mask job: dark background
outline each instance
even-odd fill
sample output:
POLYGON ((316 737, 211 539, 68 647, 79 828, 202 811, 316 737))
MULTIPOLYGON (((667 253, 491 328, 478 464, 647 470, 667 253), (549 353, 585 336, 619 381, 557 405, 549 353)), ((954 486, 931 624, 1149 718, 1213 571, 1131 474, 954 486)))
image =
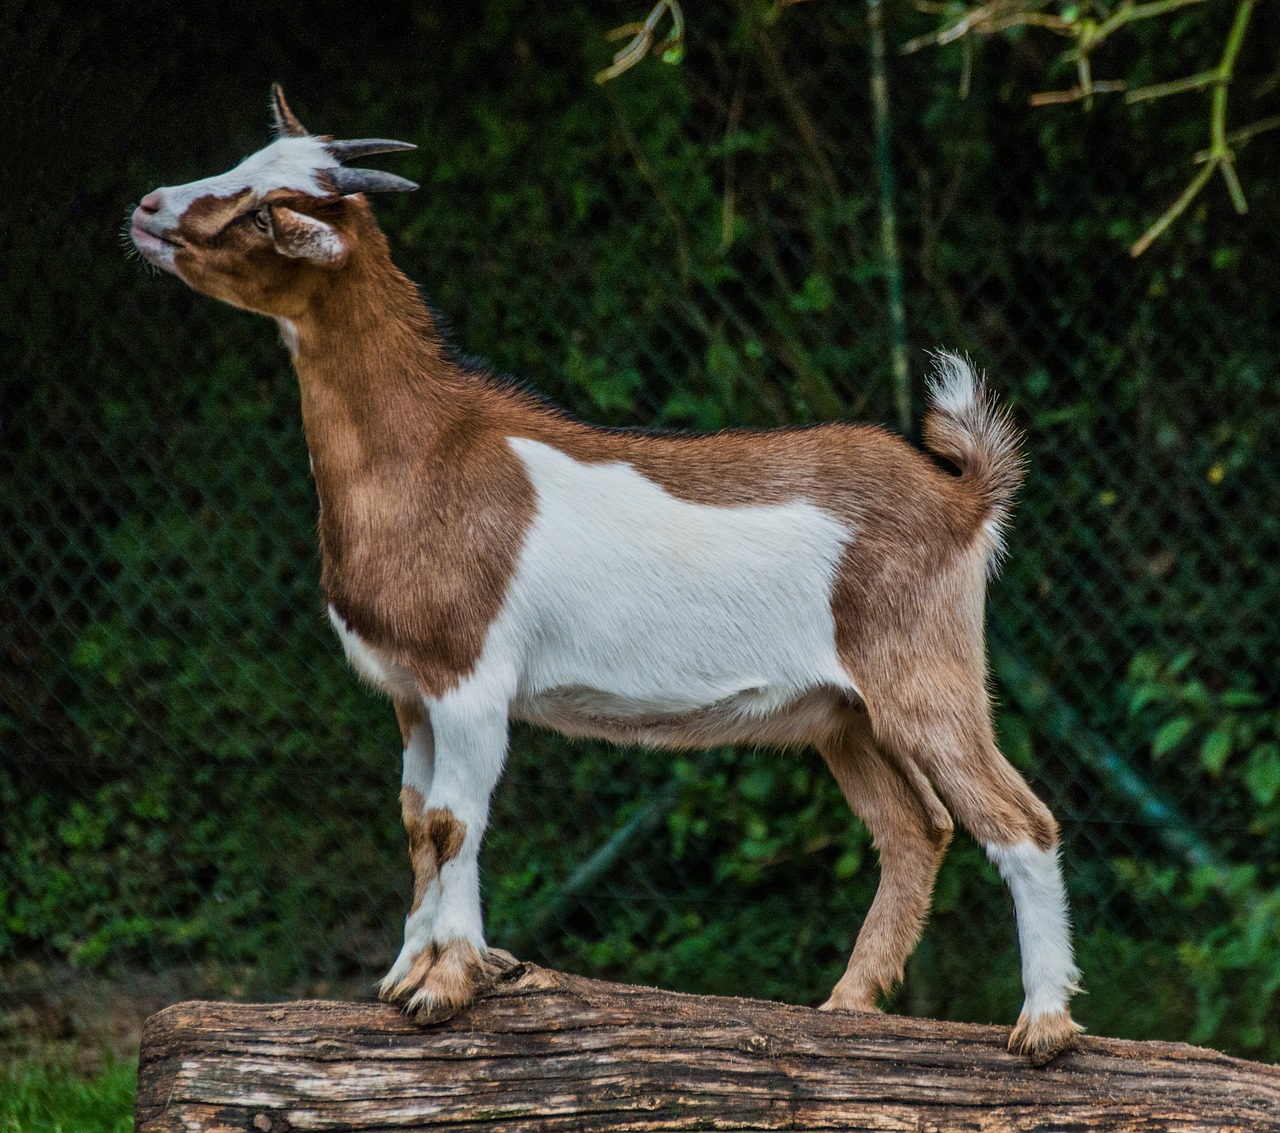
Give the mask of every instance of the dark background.
MULTIPOLYGON (((592 421, 698 428, 856 417, 896 424, 863 3, 689 6, 688 54, 675 68, 650 60, 603 88, 591 82, 614 49, 604 32, 646 13, 640 2, 149 7, 112 0, 100 5, 6 4, 0 29, 3 146, 0 238, 0 979, 27 988, 71 970, 126 985, 141 973, 179 972, 220 994, 270 995, 368 987, 395 955, 410 882, 398 809, 399 743, 392 713, 349 675, 319 609, 312 495, 292 373, 271 323, 215 304, 128 258, 120 236, 129 209, 148 189, 221 172, 268 141, 268 85, 280 79, 302 121, 318 133, 406 138, 420 149, 385 166, 423 183, 420 193, 375 203, 397 259, 454 326, 459 343, 592 421)), ((900 3, 886 4, 891 120, 915 415, 932 346, 969 350, 1027 429, 1031 471, 989 610, 1002 745, 1060 817, 1086 989, 1077 1015, 1097 1033, 1196 1040, 1258 1057, 1280 1057, 1277 856, 1280 840, 1275 444, 1278 423, 1277 133, 1258 136, 1237 159, 1251 211, 1239 218, 1217 178, 1167 236, 1136 262, 1126 250, 1184 186, 1208 137, 1208 96, 1029 109, 1029 94, 1073 82, 1057 41, 1030 34, 976 43, 969 97, 959 98, 962 48, 894 49, 937 24, 900 3)), ((621 751, 519 729, 482 861, 490 941, 571 970, 678 988, 819 1002, 839 975, 876 882, 875 855, 813 754, 621 751)), ((1020 1002, 1012 908, 975 845, 958 838, 896 1010, 981 1021, 1013 1021, 1020 1002)), ((1213 67, 1235 5, 1214 4, 1135 28, 1093 61, 1136 86, 1213 67)), ((1231 95, 1232 126, 1277 114, 1275 5, 1256 11, 1231 95)))

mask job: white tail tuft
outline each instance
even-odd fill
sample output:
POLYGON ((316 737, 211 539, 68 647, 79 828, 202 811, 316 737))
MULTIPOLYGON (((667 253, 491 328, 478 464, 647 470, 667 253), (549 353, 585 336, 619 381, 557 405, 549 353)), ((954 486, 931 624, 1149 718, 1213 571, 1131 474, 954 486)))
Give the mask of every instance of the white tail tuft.
POLYGON ((924 436, 929 449, 955 463, 989 512, 983 527, 989 537, 995 562, 1002 551, 1002 531, 1008 519, 1016 492, 1022 481, 1024 469, 1020 437, 1007 412, 992 401, 981 378, 976 376, 969 362, 957 354, 940 351, 934 354, 935 372, 929 383, 930 410, 924 420, 924 436))
POLYGON ((930 402, 935 409, 954 417, 962 417, 972 412, 977 402, 978 381, 968 360, 953 353, 938 351, 932 354, 935 368, 928 384, 930 402))

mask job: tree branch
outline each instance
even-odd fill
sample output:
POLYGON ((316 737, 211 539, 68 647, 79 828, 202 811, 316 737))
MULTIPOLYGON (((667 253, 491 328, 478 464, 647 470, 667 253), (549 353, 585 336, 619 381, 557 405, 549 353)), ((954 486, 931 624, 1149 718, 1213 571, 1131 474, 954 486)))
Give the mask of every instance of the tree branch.
MULTIPOLYGON (((1126 84, 1120 80, 1094 81, 1090 54, 1115 33, 1136 22, 1164 16, 1206 0, 1150 0, 1144 3, 1120 0, 1119 6, 1100 20, 1089 14, 1101 7, 1096 5, 1063 6, 1059 15, 1044 12, 1047 0, 992 0, 967 10, 937 30, 909 41, 902 50, 909 53, 929 44, 941 45, 977 35, 990 35, 1019 26, 1037 26, 1074 39, 1074 45, 1063 57, 1076 63, 1077 85, 1071 89, 1044 91, 1029 97, 1032 107, 1084 101, 1087 108, 1095 94, 1124 92, 1126 84)), ((1193 75, 1127 91, 1125 101, 1132 104, 1211 88, 1210 146, 1194 158, 1206 167, 1197 171, 1180 195, 1130 248, 1131 256, 1139 256, 1188 209, 1215 171, 1221 174, 1237 213, 1247 212, 1248 204, 1234 167, 1234 150, 1253 137, 1280 124, 1279 119, 1268 119, 1228 135, 1226 124, 1228 92, 1256 0, 1237 0, 1236 13, 1217 67, 1193 75)), ((930 0, 917 0, 918 9, 950 17, 952 6, 930 0)))
POLYGON ((597 73, 594 80, 601 85, 615 78, 636 65, 654 48, 654 32, 663 15, 669 12, 672 20, 672 27, 662 46, 662 60, 667 63, 678 63, 683 56, 684 22, 679 0, 659 0, 643 24, 627 24, 611 30, 605 37, 612 40, 631 35, 632 39, 614 55, 611 66, 597 73))
POLYGON ((1228 140, 1226 121, 1228 90, 1234 74, 1234 66, 1243 42, 1255 0, 1238 0, 1236 12, 1219 65, 1212 74, 1213 91, 1210 126, 1211 144, 1204 158, 1204 167, 1195 174, 1183 192, 1130 249, 1131 257, 1139 257, 1187 209, 1215 171, 1221 172, 1236 212, 1242 215, 1247 211, 1248 205, 1234 168, 1234 152, 1228 140))

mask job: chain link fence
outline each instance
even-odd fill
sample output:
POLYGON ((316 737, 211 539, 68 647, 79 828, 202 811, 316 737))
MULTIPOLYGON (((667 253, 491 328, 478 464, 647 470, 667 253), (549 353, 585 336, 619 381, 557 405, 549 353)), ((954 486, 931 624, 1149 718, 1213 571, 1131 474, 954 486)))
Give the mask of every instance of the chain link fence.
MULTIPOLYGON (((1253 211, 1239 219, 1212 197, 1141 261, 1124 250, 1180 183, 1185 123, 1165 108, 1025 109, 1029 45, 994 41, 979 54, 968 99, 957 97, 958 52, 890 57, 891 143, 914 414, 919 415, 928 348, 967 349, 1025 427, 1031 469, 988 612, 1001 742, 1059 818, 1087 989, 1078 1014, 1098 1032, 1199 1039, 1275 1057, 1277 806, 1277 514, 1274 485, 1280 321, 1273 280, 1279 215, 1262 142, 1240 166, 1253 211)), ((261 142, 262 51, 222 83, 193 144, 135 152, 62 203, 33 203, 23 220, 37 235, 15 248, 0 443, 0 969, 14 984, 37 985, 67 964, 122 980, 135 970, 183 970, 223 993, 268 995, 369 986, 394 956, 410 883, 398 813, 399 741, 391 712, 348 674, 319 607, 312 490, 288 361, 269 326, 123 263, 111 233, 131 197, 223 168, 261 142)), ((863 5, 807 4, 773 22, 720 11, 693 25, 688 59, 677 69, 648 63, 603 89, 585 81, 599 52, 599 12, 524 13, 511 3, 458 47, 393 47, 380 23, 383 75, 412 48, 433 51, 434 68, 357 107, 292 83, 293 102, 312 129, 418 140, 421 152, 395 167, 425 184, 415 199, 377 202, 397 259, 457 327, 457 340, 592 421, 699 429, 855 417, 898 426, 863 5), (474 69, 509 76, 451 95, 474 69)), ((483 859, 490 940, 548 964, 684 989, 818 1001, 839 975, 876 882, 875 855, 812 753, 621 751, 517 728, 483 859)), ((896 1006, 913 1013, 1011 1021, 1020 1002, 1011 905, 977 848, 961 837, 942 872, 934 914, 896 1006)), ((149 91, 172 118, 185 103, 178 76, 162 73, 124 103, 115 132, 145 138, 149 91)), ((912 16, 890 6, 890 42, 904 42, 912 16)), ((421 38, 446 20, 410 5, 421 38)))

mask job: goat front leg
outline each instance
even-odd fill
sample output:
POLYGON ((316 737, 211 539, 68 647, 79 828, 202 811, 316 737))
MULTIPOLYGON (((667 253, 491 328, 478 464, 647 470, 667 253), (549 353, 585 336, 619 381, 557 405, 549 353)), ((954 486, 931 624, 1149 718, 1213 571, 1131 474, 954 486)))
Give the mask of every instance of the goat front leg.
POLYGON ((414 874, 414 895, 401 952, 379 988, 382 999, 403 1003, 407 1011, 430 1023, 449 1018, 472 1002, 486 951, 479 895, 478 854, 487 822, 490 796, 499 778, 505 757, 508 730, 505 705, 496 709, 461 691, 425 703, 427 709, 415 722, 412 712, 398 709, 403 732, 408 719, 401 800, 414 874))

